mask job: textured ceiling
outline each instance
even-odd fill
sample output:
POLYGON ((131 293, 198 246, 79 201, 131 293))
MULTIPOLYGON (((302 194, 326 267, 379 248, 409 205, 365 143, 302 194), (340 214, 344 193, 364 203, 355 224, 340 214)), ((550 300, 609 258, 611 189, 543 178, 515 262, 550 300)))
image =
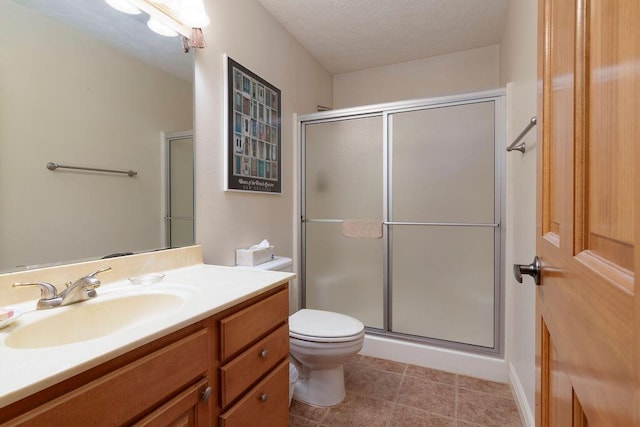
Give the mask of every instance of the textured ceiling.
POLYGON ((330 73, 336 74, 487 46, 500 42, 506 17, 508 0, 258 0, 330 73))
MULTIPOLYGON (((330 73, 336 74, 465 50, 499 43, 503 32, 508 0, 258 0, 330 73)), ((190 80, 193 74, 192 55, 182 55, 179 38, 168 39, 157 35, 146 28, 144 15, 132 17, 113 10, 102 0, 14 0, 15 2, 82 30, 91 32, 93 36, 116 45, 134 55, 175 75, 190 80)))

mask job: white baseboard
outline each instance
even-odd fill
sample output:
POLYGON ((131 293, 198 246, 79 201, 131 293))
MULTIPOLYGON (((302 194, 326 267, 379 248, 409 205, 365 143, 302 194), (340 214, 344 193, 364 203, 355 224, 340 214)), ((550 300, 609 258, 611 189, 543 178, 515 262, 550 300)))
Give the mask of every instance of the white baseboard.
POLYGON ((454 373, 506 384, 509 380, 507 365, 504 359, 474 354, 453 350, 434 347, 429 345, 403 341, 390 338, 366 334, 363 348, 360 353, 369 356, 387 359, 454 373))
POLYGON ((512 364, 509 364, 509 378, 515 398, 516 404, 518 408, 523 425, 527 427, 535 427, 535 418, 531 411, 530 407, 527 401, 525 393, 518 375, 512 364))

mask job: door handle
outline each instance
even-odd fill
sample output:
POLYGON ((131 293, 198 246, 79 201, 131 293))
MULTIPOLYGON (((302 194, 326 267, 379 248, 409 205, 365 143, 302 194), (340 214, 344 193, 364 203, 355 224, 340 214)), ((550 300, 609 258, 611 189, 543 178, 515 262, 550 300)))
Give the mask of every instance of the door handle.
POLYGON ((513 266, 513 272, 516 279, 518 283, 522 283, 522 276, 523 274, 531 276, 534 280, 536 285, 540 285, 541 262, 539 257, 535 255, 533 262, 527 265, 515 264, 513 266))

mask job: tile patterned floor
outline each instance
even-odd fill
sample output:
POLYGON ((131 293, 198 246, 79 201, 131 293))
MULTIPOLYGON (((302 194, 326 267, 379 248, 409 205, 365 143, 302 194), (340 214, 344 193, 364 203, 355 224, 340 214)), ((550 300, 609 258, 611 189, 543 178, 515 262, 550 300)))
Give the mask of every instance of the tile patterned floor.
POLYGON ((522 427, 521 421, 509 385, 486 381, 422 367, 359 355, 357 355, 344 366, 347 396, 341 404, 330 408, 320 408, 293 401, 290 410, 289 427, 373 427, 377 426, 386 427, 462 427, 483 426, 522 427))

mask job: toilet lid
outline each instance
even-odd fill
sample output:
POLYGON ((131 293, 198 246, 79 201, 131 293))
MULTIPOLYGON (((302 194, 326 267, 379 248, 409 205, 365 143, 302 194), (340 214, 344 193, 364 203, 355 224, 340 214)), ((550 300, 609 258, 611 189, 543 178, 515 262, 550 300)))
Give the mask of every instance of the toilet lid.
POLYGON ((325 342, 330 340, 339 341, 346 341, 357 338, 363 334, 364 328, 363 323, 352 317, 343 314, 332 312, 310 309, 302 309, 295 313, 289 317, 289 324, 290 336, 304 340, 325 342))

